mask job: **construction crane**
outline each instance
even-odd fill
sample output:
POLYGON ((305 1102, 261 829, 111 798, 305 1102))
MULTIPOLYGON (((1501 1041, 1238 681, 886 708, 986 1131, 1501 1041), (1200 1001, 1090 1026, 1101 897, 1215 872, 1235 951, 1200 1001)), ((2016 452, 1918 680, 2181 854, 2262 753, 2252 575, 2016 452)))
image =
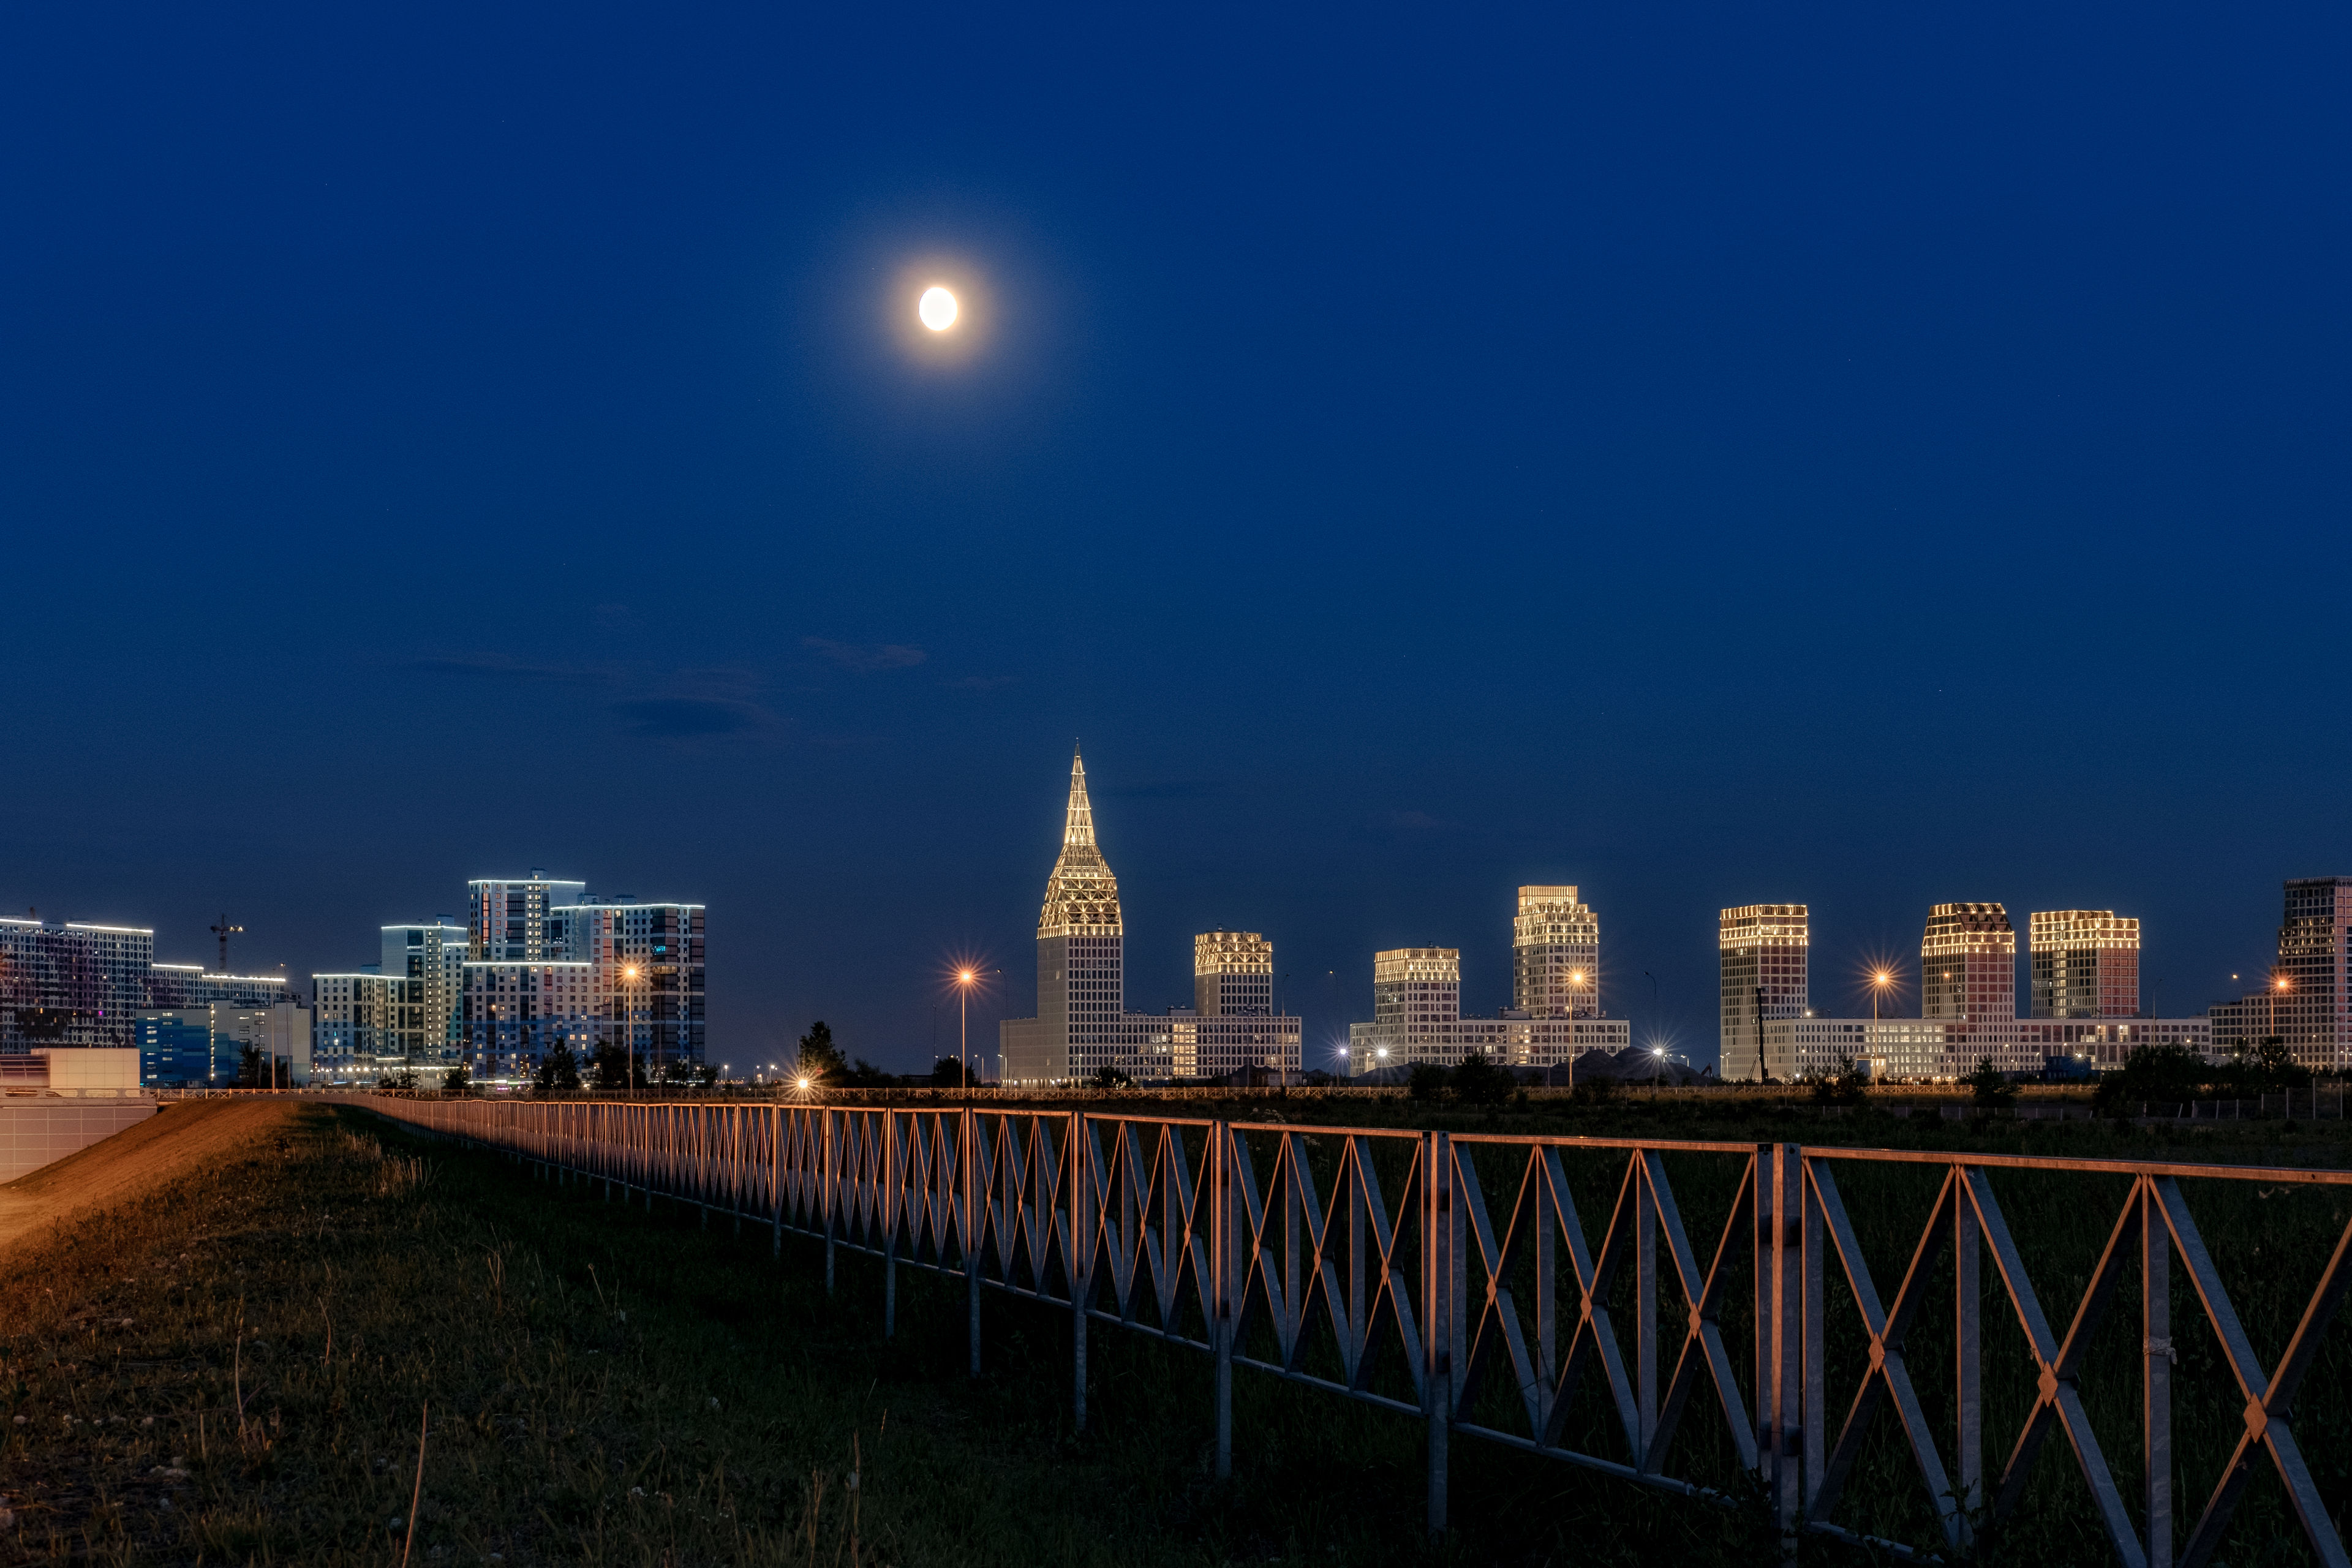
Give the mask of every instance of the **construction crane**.
POLYGON ((242 933, 245 929, 240 925, 230 924, 226 914, 223 911, 217 923, 208 929, 217 937, 219 944, 219 973, 226 974, 228 971, 228 937, 234 933, 242 933))

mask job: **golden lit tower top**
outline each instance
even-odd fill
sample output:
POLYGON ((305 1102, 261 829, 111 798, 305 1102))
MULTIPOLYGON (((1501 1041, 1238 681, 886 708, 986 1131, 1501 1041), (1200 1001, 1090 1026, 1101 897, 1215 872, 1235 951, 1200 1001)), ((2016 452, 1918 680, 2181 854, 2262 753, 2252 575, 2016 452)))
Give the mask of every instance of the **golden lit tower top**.
POLYGON ((1082 758, 1074 752, 1064 846, 1050 876, 1037 931, 1039 940, 1058 936, 1119 937, 1123 932, 1116 879, 1097 847, 1086 786, 1082 758))

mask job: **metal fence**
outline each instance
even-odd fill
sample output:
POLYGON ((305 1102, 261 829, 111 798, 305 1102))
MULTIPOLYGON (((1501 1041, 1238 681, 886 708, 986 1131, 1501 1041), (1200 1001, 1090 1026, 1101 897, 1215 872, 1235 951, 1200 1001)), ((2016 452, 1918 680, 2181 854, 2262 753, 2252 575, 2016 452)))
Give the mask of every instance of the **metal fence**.
POLYGON ((1673 1492, 1769 1510, 1785 1543, 1808 1531, 1873 1542, 1903 1555, 1961 1550, 2015 1517, 2045 1444, 2061 1437, 2106 1541, 2134 1568, 2207 1563, 2257 1473, 2273 1470, 2319 1562, 2347 1563, 2337 1523, 2297 1444, 2294 1407, 2352 1275, 2352 1227, 2332 1204, 2302 1262, 2316 1286, 2265 1310, 2294 1324, 2274 1363, 2263 1365, 2182 1192, 2189 1182, 2210 1202, 2352 1187, 2352 1172, 1895 1152, 1796 1145, 1552 1138, 1245 1122, 1108 1111, 721 1104, 499 1103, 352 1097, 375 1114, 603 1184, 607 1196, 676 1201, 823 1240, 826 1287, 844 1249, 881 1260, 885 1333, 894 1331, 900 1266, 963 1278, 972 1372, 979 1373, 983 1286, 1067 1310, 1074 1345, 1073 1414, 1084 1427, 1089 1328, 1111 1324, 1205 1351, 1213 1365, 1216 1472, 1230 1474, 1236 1365, 1393 1411, 1425 1423, 1430 1528, 1444 1528, 1451 1439, 1472 1436, 1673 1492), (2193 1519, 2175 1503, 2176 1300, 2210 1326, 2226 1379, 2219 1479, 2193 1519), (2032 1198, 2040 1224, 2077 1226, 2089 1264, 2035 1265, 2074 1300, 2059 1332, 2006 1218, 1996 1187, 2032 1198), (2141 1478, 2119 1482, 2084 1402, 2095 1373, 2103 1411, 2137 1405, 2141 1478), (2132 1274, 2139 1279, 2137 1331, 2094 1343, 2132 1274), (1988 1405, 2020 1418, 2004 1459, 1987 1465, 1988 1405), (1694 1233, 1676 1184, 1713 1216, 1694 1233))

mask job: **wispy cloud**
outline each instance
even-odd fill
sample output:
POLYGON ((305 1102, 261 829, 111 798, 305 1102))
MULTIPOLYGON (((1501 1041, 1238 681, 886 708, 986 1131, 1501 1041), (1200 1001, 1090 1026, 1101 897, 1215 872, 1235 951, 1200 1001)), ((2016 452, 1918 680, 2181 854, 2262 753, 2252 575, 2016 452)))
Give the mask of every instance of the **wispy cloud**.
POLYGON ((804 637, 802 644, 824 658, 856 673, 869 673, 913 667, 924 663, 928 656, 922 648, 908 645, 885 644, 872 645, 849 644, 817 637, 804 637))
POLYGON ((568 687, 604 697, 601 706, 629 736, 662 742, 686 742, 777 733, 786 721, 758 700, 764 681, 758 672, 733 667, 672 670, 666 676, 610 667, 529 660, 497 652, 427 656, 410 660, 404 668, 429 673, 459 677, 491 685, 568 687))
POLYGON ((609 710, 623 720, 631 734, 650 739, 682 740, 740 734, 770 729, 779 722, 775 715, 756 704, 740 699, 699 697, 666 697, 626 700, 611 704, 609 710))
POLYGON ((417 670, 507 681, 607 687, 620 682, 619 673, 606 667, 520 660, 497 652, 425 657, 410 661, 408 668, 417 670))

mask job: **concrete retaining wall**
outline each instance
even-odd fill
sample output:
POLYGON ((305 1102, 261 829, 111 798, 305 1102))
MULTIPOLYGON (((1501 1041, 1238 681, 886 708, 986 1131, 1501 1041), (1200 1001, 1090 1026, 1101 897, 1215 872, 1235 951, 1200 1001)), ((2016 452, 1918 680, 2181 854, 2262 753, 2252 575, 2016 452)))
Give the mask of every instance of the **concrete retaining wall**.
POLYGON ((71 1154, 143 1121, 159 1109, 154 1100, 125 1097, 119 1099, 30 1099, 0 1100, 0 1182, 12 1180, 71 1154))

